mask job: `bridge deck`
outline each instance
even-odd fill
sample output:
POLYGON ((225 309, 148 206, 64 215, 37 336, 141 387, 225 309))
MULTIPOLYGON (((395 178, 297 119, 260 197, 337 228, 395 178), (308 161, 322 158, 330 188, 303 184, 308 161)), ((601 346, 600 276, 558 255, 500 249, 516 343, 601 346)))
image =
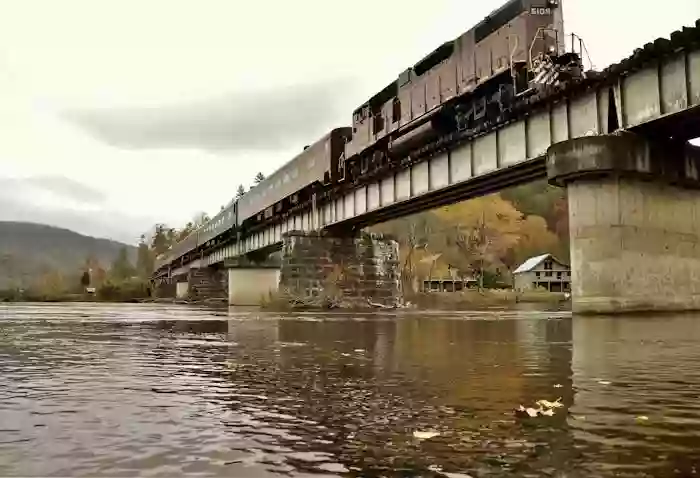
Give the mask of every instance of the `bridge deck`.
POLYGON ((400 170, 389 171, 384 176, 345 192, 319 205, 315 210, 307 209, 279 223, 270 225, 239 242, 222 247, 202 259, 202 264, 214 264, 227 258, 270 247, 280 242, 283 233, 293 230, 307 231, 322 228, 362 227, 430 208, 494 192, 503 188, 545 177, 546 171, 544 156, 548 148, 555 143, 579 137, 612 133, 617 130, 651 129, 682 136, 684 140, 700 136, 700 33, 700 20, 695 27, 676 32, 667 40, 660 39, 640 50, 624 61, 610 67, 597 79, 549 99, 517 119, 462 141, 452 148, 416 162, 400 170))

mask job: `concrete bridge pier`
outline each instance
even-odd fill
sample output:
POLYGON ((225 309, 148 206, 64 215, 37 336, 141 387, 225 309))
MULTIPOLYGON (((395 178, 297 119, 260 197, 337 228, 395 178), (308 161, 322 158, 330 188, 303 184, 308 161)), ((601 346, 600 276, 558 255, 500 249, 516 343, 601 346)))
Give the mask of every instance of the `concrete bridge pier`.
POLYGON ((228 286, 227 275, 223 269, 214 267, 204 267, 198 266, 190 268, 187 272, 171 276, 160 280, 153 286, 154 296, 158 298, 169 298, 198 300, 209 299, 226 299, 228 286))
POLYGON ((263 262, 254 262, 243 258, 227 259, 223 264, 227 272, 228 292, 228 305, 243 306, 258 306, 278 292, 280 278, 280 262, 274 259, 269 259, 263 262))
POLYGON ((575 313, 609 313, 700 310, 700 151, 688 143, 649 139, 629 132, 617 135, 595 136, 570 140, 550 147, 547 154, 547 169, 550 182, 567 188, 569 210, 572 277, 572 305, 575 313))

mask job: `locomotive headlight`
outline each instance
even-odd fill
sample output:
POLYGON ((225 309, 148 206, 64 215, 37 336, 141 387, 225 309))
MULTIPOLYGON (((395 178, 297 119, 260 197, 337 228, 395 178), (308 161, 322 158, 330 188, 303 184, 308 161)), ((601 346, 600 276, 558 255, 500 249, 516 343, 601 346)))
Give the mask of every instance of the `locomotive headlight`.
POLYGON ((557 8, 559 5, 559 1, 557 0, 548 0, 547 5, 551 8, 557 8))

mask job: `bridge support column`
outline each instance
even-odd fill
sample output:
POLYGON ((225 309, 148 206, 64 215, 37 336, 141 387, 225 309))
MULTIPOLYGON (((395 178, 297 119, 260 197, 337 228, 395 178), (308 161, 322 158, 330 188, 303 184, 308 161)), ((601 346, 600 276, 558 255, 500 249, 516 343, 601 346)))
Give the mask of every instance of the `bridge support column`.
POLYGON ((572 278, 572 306, 575 313, 617 313, 647 311, 677 311, 700 310, 700 154, 696 148, 686 143, 650 140, 631 133, 580 138, 553 145, 547 153, 547 166, 550 182, 567 188, 569 211, 572 278))
POLYGON ((388 306, 395 306, 401 302, 402 296, 399 284, 398 251, 398 243, 373 234, 363 234, 358 237, 335 237, 322 232, 312 232, 308 233, 295 231, 286 234, 283 238, 283 256, 280 280, 280 289, 292 297, 306 299, 325 299, 349 307, 367 307, 368 301, 388 306))
POLYGON ((177 292, 184 291, 187 297, 194 300, 217 299, 225 300, 227 296, 228 284, 227 286, 228 277, 224 269, 211 267, 201 267, 197 268, 192 268, 188 271, 187 280, 187 287, 182 286, 177 292))
POLYGON ((173 297, 180 299, 186 299, 189 294, 189 279, 187 275, 181 275, 173 277, 174 283, 174 293, 173 297))
POLYGON ((174 298, 176 295, 176 283, 174 278, 163 278, 152 284, 152 295, 157 298, 174 298))
POLYGON ((230 267, 227 271, 228 275, 228 305, 245 306, 258 306, 262 304, 278 291, 279 286, 280 270, 279 265, 243 265, 230 267))

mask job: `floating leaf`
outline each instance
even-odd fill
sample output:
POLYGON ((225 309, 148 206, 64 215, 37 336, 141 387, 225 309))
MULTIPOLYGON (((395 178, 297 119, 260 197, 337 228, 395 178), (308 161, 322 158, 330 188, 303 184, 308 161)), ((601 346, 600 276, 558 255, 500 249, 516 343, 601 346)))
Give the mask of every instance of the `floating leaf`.
POLYGON ((648 421, 649 419, 649 417, 647 416, 637 416, 636 419, 638 421, 648 421))
POLYGON ((563 388, 563 385, 559 384, 555 384, 554 387, 555 388, 563 388))
POLYGON ((521 417, 527 417, 534 418, 540 416, 553 416, 554 412, 553 408, 564 405, 555 405, 559 402, 552 402, 542 401, 554 406, 547 408, 542 408, 542 405, 538 401, 539 408, 523 407, 521 404, 515 411, 515 415, 521 417))
POLYGON ((416 438, 422 440, 433 438, 440 435, 440 433, 435 431, 414 431, 413 434, 414 438, 416 438))
POLYGON ((543 407, 549 409, 556 408, 560 408, 564 406, 561 402, 562 398, 561 397, 556 400, 557 401, 551 402, 547 400, 540 400, 535 403, 541 407, 543 407))
POLYGON ((516 409, 516 415, 523 416, 528 416, 532 418, 537 417, 539 413, 541 410, 540 409, 530 408, 531 407, 526 408, 521 405, 520 405, 518 409, 516 409))
POLYGON ((603 380, 599 380, 598 383, 602 385, 611 385, 611 382, 609 381, 603 380))

